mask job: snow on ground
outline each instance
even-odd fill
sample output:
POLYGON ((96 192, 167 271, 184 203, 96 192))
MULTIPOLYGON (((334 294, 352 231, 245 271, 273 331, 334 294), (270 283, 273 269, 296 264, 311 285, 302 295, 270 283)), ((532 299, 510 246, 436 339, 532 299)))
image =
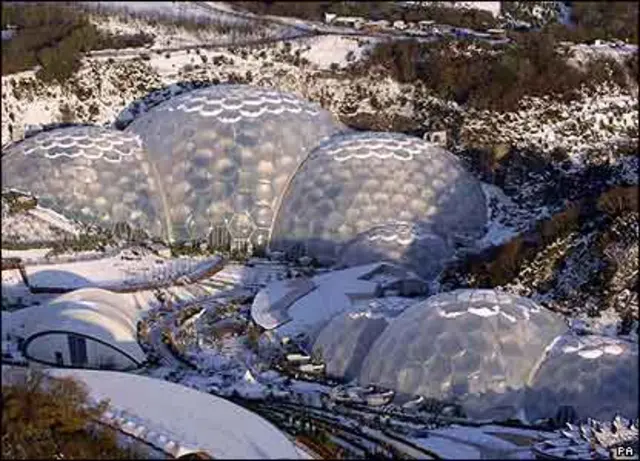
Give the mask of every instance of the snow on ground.
POLYGON ((256 264, 251 267, 236 263, 228 263, 223 269, 207 280, 216 283, 231 285, 240 285, 248 287, 258 287, 263 286, 272 281, 283 279, 287 268, 283 265, 273 264, 256 264))
POLYGON ((59 239, 63 236, 77 236, 80 231, 80 227, 73 222, 52 210, 39 206, 21 213, 11 214, 3 214, 2 219, 2 235, 5 242, 26 243, 32 243, 40 241, 54 241, 59 239))
POLYGON ((47 254, 51 251, 51 248, 33 248, 35 249, 21 250, 16 250, 0 249, 0 253, 2 258, 19 258, 25 263, 37 261, 44 259, 47 254))
POLYGON ((621 64, 624 63, 623 58, 638 52, 638 46, 634 45, 603 42, 595 44, 571 44, 568 48, 568 52, 570 56, 568 62, 582 68, 591 59, 598 57, 604 57, 611 58, 621 64))
POLYGON ((217 397, 165 381, 132 374, 107 371, 50 369, 49 374, 58 377, 71 376, 87 384, 91 397, 96 400, 109 399, 114 412, 113 417, 117 418, 117 411, 125 412, 129 420, 144 427, 147 437, 151 431, 164 436, 164 440, 158 436, 154 437, 166 445, 172 440, 176 445, 199 449, 211 454, 214 458, 257 459, 291 458, 296 460, 298 456, 296 449, 286 436, 265 420, 243 408, 217 397))
POLYGON ((359 60, 367 49, 367 47, 362 47, 360 44, 361 39, 350 37, 344 37, 332 35, 324 35, 300 41, 300 43, 306 45, 307 51, 301 52, 301 57, 308 59, 314 65, 321 69, 330 69, 335 62, 340 67, 345 67, 351 62, 359 60))
POLYGON ((212 258, 206 261, 189 258, 164 259, 149 253, 139 255, 135 255, 127 250, 125 250, 114 256, 93 260, 54 264, 42 264, 25 268, 29 282, 32 287, 46 288, 51 287, 76 289, 90 286, 115 289, 125 289, 139 285, 166 283, 176 280, 182 276, 193 274, 199 275, 203 273, 203 264, 210 268, 220 263, 219 258, 212 258))
POLYGON ((475 244, 477 248, 486 248, 492 246, 499 245, 511 239, 520 232, 524 230, 533 217, 528 215, 525 211, 518 209, 517 205, 499 188, 493 185, 486 183, 482 183, 481 186, 485 195, 487 207, 487 230, 484 236, 475 244))
POLYGON ((36 305, 44 305, 56 295, 52 294, 32 294, 24 283, 18 270, 6 270, 1 273, 2 309, 11 311, 36 305))
POLYGON ((583 89, 579 99, 566 103, 554 101, 547 97, 540 98, 527 97, 522 100, 518 111, 509 113, 469 110, 466 115, 466 119, 461 136, 480 144, 486 140, 487 146, 502 143, 521 149, 531 149, 549 154, 556 148, 564 150, 575 163, 582 164, 589 161, 591 156, 608 158, 614 160, 607 152, 611 152, 614 146, 622 142, 638 142, 638 98, 612 84, 599 86, 595 92, 588 93, 583 89))

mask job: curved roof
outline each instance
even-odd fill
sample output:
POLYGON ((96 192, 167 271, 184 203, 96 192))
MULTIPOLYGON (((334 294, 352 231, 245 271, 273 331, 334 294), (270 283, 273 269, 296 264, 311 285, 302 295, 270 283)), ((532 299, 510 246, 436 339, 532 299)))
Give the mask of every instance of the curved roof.
POLYGON ((23 333, 27 340, 37 335, 52 331, 61 331, 77 333, 91 337, 106 343, 130 356, 138 363, 144 362, 146 357, 137 341, 137 324, 140 312, 130 296, 95 288, 87 288, 74 291, 55 298, 48 305, 31 309, 28 316, 21 316, 24 320, 24 328, 23 333))
MULTIPOLYGON (((365 132, 336 135, 314 150, 301 166, 284 195, 274 225, 272 240, 272 248, 286 249, 296 242, 304 242, 310 255, 335 261, 341 247, 366 232, 381 226, 386 227, 387 239, 395 240, 405 247, 403 253, 410 253, 415 240, 410 234, 428 232, 454 239, 459 233, 477 237, 483 232, 486 220, 485 198, 479 181, 466 172, 456 157, 439 147, 415 137, 394 133, 365 132)), ((440 246, 440 242, 431 241, 433 245, 440 246)))
POLYGON ((330 376, 343 378, 349 381, 358 377, 361 366, 372 344, 387 326, 388 322, 384 315, 377 314, 356 312, 357 313, 343 313, 336 316, 322 329, 313 346, 314 350, 322 354, 326 372, 330 376))
MULTIPOLYGON (((362 366, 360 381, 362 385, 377 384, 406 394, 445 399, 475 397, 524 388, 547 347, 558 336, 567 330, 563 319, 525 298, 491 290, 457 290, 434 296, 407 309, 391 323, 374 343, 362 366)), ((489 409, 473 401, 473 411, 479 416, 489 409)))
POLYGON ((526 408, 527 416, 531 419, 553 417, 559 405, 573 405, 580 419, 593 418, 603 420, 610 420, 617 414, 630 418, 638 418, 638 344, 613 338, 598 336, 579 336, 567 335, 559 340, 550 351, 532 381, 526 408))
POLYGON ((40 204, 80 221, 104 224, 126 222, 160 236, 162 231, 161 204, 156 179, 149 175, 150 166, 140 138, 131 133, 125 133, 95 126, 73 126, 39 133, 3 150, 2 165, 2 188, 14 188, 29 191, 38 197, 40 204))
POLYGON ((159 432, 167 438, 166 443, 173 441, 179 445, 197 447, 217 459, 298 459, 299 455, 294 446, 284 434, 267 421, 245 409, 221 398, 166 381, 133 374, 109 371, 56 369, 49 372, 55 376, 72 376, 86 383, 92 398, 99 400, 109 398, 111 406, 141 419, 148 430, 159 432))
POLYGON ((387 260, 392 261, 410 268, 426 279, 434 279, 442 269, 447 261, 453 256, 453 249, 439 236, 430 232, 421 231, 411 224, 396 223, 376 227, 359 235, 348 243, 341 249, 338 261, 339 266, 351 266, 369 264, 375 261, 387 260))
POLYGON ((329 113, 318 106, 281 92, 242 85, 217 85, 179 95, 153 108, 128 126, 125 132, 141 136, 159 174, 162 179, 175 238, 206 235, 211 225, 226 225, 232 237, 267 243, 274 213, 280 196, 291 176, 313 147, 323 139, 345 129, 329 113))

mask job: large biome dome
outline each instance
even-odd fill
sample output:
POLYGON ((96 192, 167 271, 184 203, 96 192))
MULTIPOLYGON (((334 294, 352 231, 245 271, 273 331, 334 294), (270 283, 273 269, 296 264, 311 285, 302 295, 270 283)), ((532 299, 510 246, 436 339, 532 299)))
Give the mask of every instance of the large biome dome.
POLYGON ((149 175, 151 167, 140 138, 135 135, 93 126, 73 126, 39 133, 5 149, 2 160, 2 187, 28 191, 38 197, 40 204, 71 218, 85 222, 114 225, 119 222, 127 222, 133 227, 143 228, 153 234, 160 234, 162 229, 161 204, 158 192, 158 183, 149 175))
MULTIPOLYGON (((567 329, 562 319, 528 299, 492 290, 457 290, 452 292, 436 295, 407 309, 390 324, 372 346, 362 366, 359 382, 363 385, 376 384, 406 394, 445 399, 457 399, 469 403, 468 414, 473 417, 486 417, 496 404, 495 393, 504 398, 509 392, 515 396, 525 386, 547 347, 567 329)), ((511 403, 516 414, 522 396, 518 395, 517 400, 511 403)), ((500 398, 499 406, 505 405, 504 399, 500 398)))
POLYGON ((156 173, 162 182, 169 219, 172 223, 171 238, 182 239, 206 236, 212 227, 222 226, 229 231, 231 239, 251 241, 256 244, 268 244, 274 213, 281 194, 292 175, 311 150, 325 138, 345 129, 330 114, 317 105, 277 91, 240 85, 217 85, 179 95, 153 108, 128 126, 126 132, 141 136, 153 161, 156 173))
MULTIPOLYGON (((480 236, 484 232, 486 220, 485 198, 479 181, 466 172, 456 157, 441 148, 417 138, 393 133, 366 132, 344 134, 333 137, 314 150, 300 167, 283 196, 274 225, 271 248, 287 251, 302 243, 305 252, 325 263, 337 262, 341 248, 375 228, 385 228, 387 241, 395 240, 404 247, 403 253, 411 255, 413 246, 417 245, 415 235, 433 235, 429 246, 439 255, 448 253, 442 244, 480 236), (405 239, 397 229, 406 229, 411 238, 405 239)), ((378 258, 379 254, 367 256, 368 243, 355 251, 354 262, 343 261, 347 266, 378 258)), ((385 245, 374 246, 373 252, 385 253, 385 245)), ((387 259, 398 260, 388 255, 387 259)))

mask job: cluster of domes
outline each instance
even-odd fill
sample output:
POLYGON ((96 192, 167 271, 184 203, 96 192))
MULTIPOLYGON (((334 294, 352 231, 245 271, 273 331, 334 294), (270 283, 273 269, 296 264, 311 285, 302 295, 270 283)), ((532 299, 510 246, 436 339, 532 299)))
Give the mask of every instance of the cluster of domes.
POLYGON ((458 290, 433 296, 406 308, 399 316, 369 309, 341 314, 333 318, 320 333, 314 343, 314 349, 322 352, 328 374, 350 380, 357 379, 361 386, 374 385, 393 390, 402 395, 427 397, 459 402, 470 417, 504 419, 524 414, 531 421, 554 416, 560 406, 572 406, 579 417, 611 418, 617 414, 630 418, 637 418, 638 383, 638 346, 616 339, 597 336, 577 337, 570 333, 561 317, 525 298, 498 291, 497 290, 458 290))
POLYGON ((170 241, 208 238, 222 228, 231 241, 244 241, 284 251, 297 251, 327 262, 349 265, 381 259, 403 260, 427 276, 439 270, 441 261, 450 256, 454 242, 476 238, 483 233, 486 219, 485 200, 479 182, 466 172, 452 154, 420 139, 399 134, 351 132, 317 105, 277 91, 240 85, 217 85, 174 96, 135 119, 124 131, 89 126, 61 128, 43 132, 7 148, 3 157, 2 187, 29 191, 38 197, 42 204, 75 219, 113 226, 123 222, 170 241))

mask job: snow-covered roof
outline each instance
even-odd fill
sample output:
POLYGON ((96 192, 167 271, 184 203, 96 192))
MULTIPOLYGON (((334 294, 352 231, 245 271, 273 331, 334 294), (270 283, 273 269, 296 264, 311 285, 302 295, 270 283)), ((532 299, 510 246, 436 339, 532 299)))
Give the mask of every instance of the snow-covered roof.
POLYGON ((299 459, 298 452, 285 435, 264 419, 239 406, 218 397, 166 381, 133 374, 108 371, 56 369, 48 372, 56 377, 71 376, 86 383, 91 397, 98 400, 109 399, 112 407, 134 416, 148 425, 148 429, 161 433, 178 444, 197 448, 210 454, 215 459, 299 459))
POLYGON ((287 314, 289 306, 307 293, 315 288, 315 284, 309 279, 300 276, 300 278, 283 280, 271 283, 257 294, 254 299, 251 310, 251 314, 254 321, 259 325, 266 329, 272 329, 290 320, 287 314))
POLYGON ((153 233, 160 234, 162 225, 160 216, 161 202, 155 179, 149 177, 150 166, 140 138, 132 133, 126 133, 95 126, 76 126, 55 129, 39 133, 3 150, 2 165, 2 188, 17 188, 27 190, 37 196, 40 204, 64 215, 81 221, 105 224, 123 222, 143 228, 153 233))
MULTIPOLYGON (((77 290, 60 296, 47 305, 29 308, 19 311, 20 318, 22 335, 28 340, 36 335, 52 331, 59 331, 77 333, 100 340, 125 353, 139 363, 143 363, 147 358, 137 342, 137 323, 141 312, 136 305, 134 298, 128 294, 119 294, 95 288, 77 290)), ((12 326, 16 323, 12 317, 12 326)))
POLYGON ((135 120, 126 128, 126 132, 139 135, 143 139, 159 177, 163 179, 170 221, 174 224, 175 238, 184 237, 194 233, 205 236, 211 224, 227 225, 232 237, 267 243, 274 213, 280 195, 294 172, 310 151, 324 138, 345 129, 329 113, 317 105, 278 91, 242 85, 218 85, 191 91, 174 97, 156 106, 135 120))
POLYGON ((375 384, 407 394, 444 399, 458 397, 467 405, 466 410, 472 416, 485 417, 495 406, 514 405, 514 414, 518 408, 519 391, 525 387, 549 345, 567 329, 562 318, 525 298, 491 290, 458 290, 431 297, 409 308, 392 321, 371 347, 362 366, 360 380, 362 385, 375 384), (514 396, 514 401, 505 401, 514 396))
MULTIPOLYGON (((412 255, 417 236, 428 232, 441 236, 454 237, 458 234, 482 235, 486 221, 485 200, 479 181, 467 173, 457 158, 442 148, 416 137, 395 133, 366 132, 337 135, 325 142, 311 153, 291 182, 283 197, 274 225, 271 248, 285 250, 301 242, 309 254, 323 261, 335 262, 344 246, 362 234, 382 226, 386 227, 387 233, 370 237, 374 239, 394 240, 404 247, 402 253, 412 255)), ((424 241, 441 253, 442 240, 432 238, 424 241)), ((354 263, 361 261, 361 254, 354 263)))
POLYGON ((527 400, 527 416, 533 419, 553 416, 559 405, 572 405, 580 419, 590 418, 608 420, 619 414, 628 418, 638 418, 638 344, 614 338, 593 335, 587 336, 566 335, 557 341, 533 378, 527 400))

